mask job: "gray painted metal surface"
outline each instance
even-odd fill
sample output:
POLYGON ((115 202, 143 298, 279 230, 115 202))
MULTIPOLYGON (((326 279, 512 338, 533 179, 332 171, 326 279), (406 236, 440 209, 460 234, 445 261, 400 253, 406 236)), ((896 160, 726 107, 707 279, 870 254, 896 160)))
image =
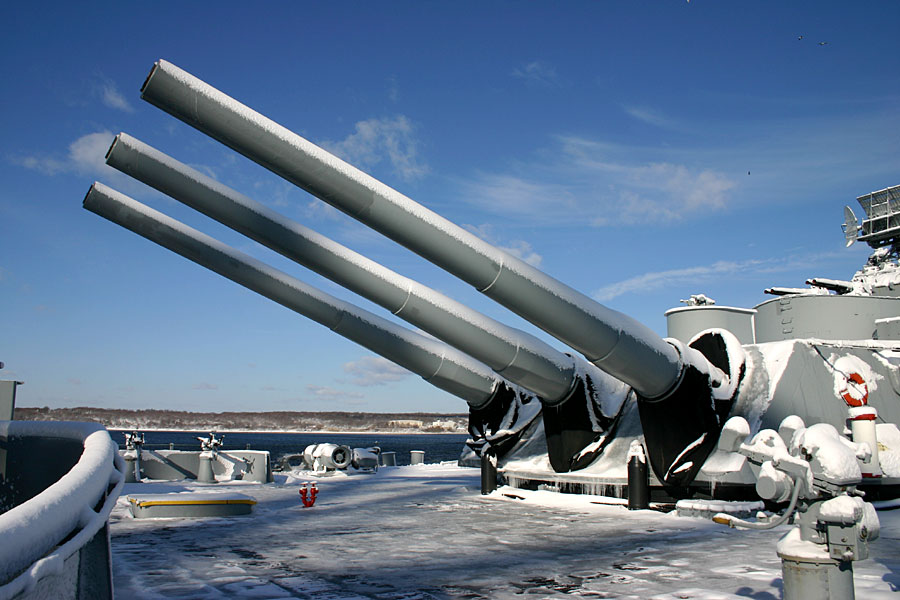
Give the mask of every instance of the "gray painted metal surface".
POLYGON ((855 596, 852 561, 824 560, 822 561, 782 558, 783 587, 784 591, 783 600, 854 600, 855 596))
POLYGON ((610 309, 505 252, 494 247, 382 183, 166 61, 158 61, 141 89, 144 99, 216 139, 433 262, 585 355, 589 361, 635 388, 642 395, 651 399, 670 392, 682 373, 679 352, 638 321, 610 309))
MULTIPOLYGON (((767 385, 771 399, 767 404, 759 426, 776 430, 784 417, 801 414, 808 423, 830 423, 842 431, 848 416, 848 406, 838 393, 849 368, 837 361, 853 360, 864 371, 866 404, 878 410, 879 422, 900 423, 900 352, 866 342, 857 343, 820 340, 793 340, 759 345, 753 348, 754 360, 761 368, 765 365, 766 359, 782 361, 780 372, 759 368, 753 371, 769 379, 767 385)), ((753 398, 754 382, 750 382, 741 394, 758 403, 761 398, 753 398)))
POLYGON ((900 340, 900 316, 894 317, 875 319, 875 333, 876 339, 883 340, 900 340))
POLYGON ((313 320, 417 374, 434 385, 459 397, 474 405, 484 404, 489 400, 499 382, 497 376, 485 365, 441 342, 410 331, 362 309, 333 297, 154 210, 102 184, 95 183, 84 200, 85 208, 224 276, 313 320))
POLYGON ((900 298, 869 296, 835 295, 789 295, 770 299, 756 306, 756 342, 761 343, 788 339, 811 338, 841 340, 856 340, 875 339, 876 320, 900 316, 900 298))
POLYGON ((550 403, 562 400, 573 389, 575 374, 572 359, 534 336, 501 323, 411 279, 405 277, 299 224, 124 133, 118 135, 107 155, 108 164, 197 210, 376 303, 403 319, 483 362, 507 379, 533 391, 550 403))
POLYGON ((674 308, 664 312, 667 319, 667 332, 668 336, 687 343, 697 334, 711 328, 718 328, 725 329, 733 333, 742 344, 750 344, 755 342, 754 323, 755 310, 714 305, 712 306, 691 306, 674 308))
POLYGON ((16 389, 21 382, 6 380, 0 380, 0 420, 12 420, 14 416, 16 389))

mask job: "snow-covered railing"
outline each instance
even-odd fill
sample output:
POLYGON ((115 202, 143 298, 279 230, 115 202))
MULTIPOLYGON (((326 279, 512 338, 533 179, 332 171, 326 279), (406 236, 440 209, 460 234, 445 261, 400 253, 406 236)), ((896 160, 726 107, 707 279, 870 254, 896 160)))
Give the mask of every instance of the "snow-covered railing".
MULTIPOLYGON (((0 515, 0 569, 0 600, 4 600, 32 589, 42 578, 63 572, 63 563, 85 545, 104 527, 124 483, 124 462, 118 455, 116 445, 102 426, 90 423, 6 421, 0 423, 0 436, 7 440, 24 439, 80 442, 83 448, 80 457, 69 471, 36 495, 0 515)), ((16 461, 26 468, 42 469, 40 462, 54 459, 37 452, 37 456, 16 456, 11 452, 6 456, 9 462, 16 461)))

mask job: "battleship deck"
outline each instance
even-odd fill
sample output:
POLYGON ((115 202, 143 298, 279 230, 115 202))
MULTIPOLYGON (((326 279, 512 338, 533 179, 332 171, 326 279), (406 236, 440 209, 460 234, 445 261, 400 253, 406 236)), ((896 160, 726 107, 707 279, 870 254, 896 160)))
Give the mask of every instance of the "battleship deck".
MULTIPOLYGON (((302 508, 297 491, 310 474, 276 475, 276 484, 217 484, 214 491, 247 493, 258 500, 253 516, 206 519, 132 519, 124 496, 135 493, 211 490, 189 482, 128 483, 110 521, 116 594, 131 598, 195 598, 412 599, 544 597, 691 598, 780 597, 782 581, 775 543, 787 530, 784 526, 772 531, 738 531, 701 519, 599 504, 596 497, 502 489, 488 497, 479 495, 479 471, 442 463, 380 469, 377 474, 338 475, 316 479, 320 492, 314 508, 302 508)), ((900 585, 900 558, 895 551, 900 539, 900 510, 879 512, 883 533, 871 546, 872 558, 854 564, 857 598, 895 598, 900 585)))

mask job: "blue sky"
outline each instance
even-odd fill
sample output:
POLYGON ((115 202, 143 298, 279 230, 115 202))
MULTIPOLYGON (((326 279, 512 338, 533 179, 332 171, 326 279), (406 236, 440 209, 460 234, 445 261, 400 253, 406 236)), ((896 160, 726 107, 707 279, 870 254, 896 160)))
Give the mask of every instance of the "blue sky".
POLYGON ((692 2, 344 2, 273 2, 248 10, 243 3, 10 5, 0 26, 0 178, 0 356, 3 378, 23 380, 18 405, 227 410, 465 411, 465 404, 313 323, 84 210, 80 201, 96 179, 325 290, 384 316, 384 311, 104 166, 102 157, 116 132, 124 131, 357 251, 497 318, 563 346, 437 268, 139 99, 139 88, 154 62, 163 57, 309 139, 329 149, 437 212, 664 335, 664 312, 692 293, 705 293, 721 304, 750 307, 764 300, 767 285, 802 286, 807 276, 850 278, 867 256, 866 246, 843 246, 841 208, 859 195, 900 183, 900 4, 893 2, 692 2))

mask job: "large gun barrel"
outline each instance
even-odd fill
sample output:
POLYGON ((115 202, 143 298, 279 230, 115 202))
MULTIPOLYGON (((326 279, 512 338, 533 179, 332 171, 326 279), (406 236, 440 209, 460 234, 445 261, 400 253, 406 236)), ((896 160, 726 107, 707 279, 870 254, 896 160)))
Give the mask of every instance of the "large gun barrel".
POLYGON ((440 341, 421 335, 329 295, 142 204, 100 183, 94 183, 83 201, 85 208, 329 328, 339 334, 414 372, 433 385, 463 399, 474 409, 488 405, 503 381, 485 365, 440 341))
MULTIPOLYGON (((727 413, 735 398, 736 382, 724 386, 726 376, 696 349, 664 340, 636 320, 610 309, 505 252, 494 247, 382 183, 166 61, 156 62, 142 89, 142 97, 346 213, 433 262, 583 354, 594 365, 632 387, 637 394, 643 432, 653 472, 673 491, 690 484, 716 443, 721 425, 719 416, 727 413)), ((571 423, 574 417, 560 413, 556 423, 571 423)), ((727 358, 716 357, 717 364, 727 365, 727 358)), ((565 401, 560 408, 573 405, 565 401)))
POLYGON ((274 211, 126 134, 120 133, 106 154, 108 164, 232 228, 382 306, 396 315, 488 365, 506 379, 533 391, 551 406, 568 398, 575 385, 576 376, 573 359, 531 335, 498 322, 415 281, 402 276, 274 211))
POLYGON ((492 246, 375 179, 166 61, 156 62, 142 89, 142 98, 168 112, 435 263, 580 352, 595 365, 632 386, 645 399, 661 398, 671 392, 682 376, 682 358, 678 350, 636 320, 604 306, 516 258, 492 246))

